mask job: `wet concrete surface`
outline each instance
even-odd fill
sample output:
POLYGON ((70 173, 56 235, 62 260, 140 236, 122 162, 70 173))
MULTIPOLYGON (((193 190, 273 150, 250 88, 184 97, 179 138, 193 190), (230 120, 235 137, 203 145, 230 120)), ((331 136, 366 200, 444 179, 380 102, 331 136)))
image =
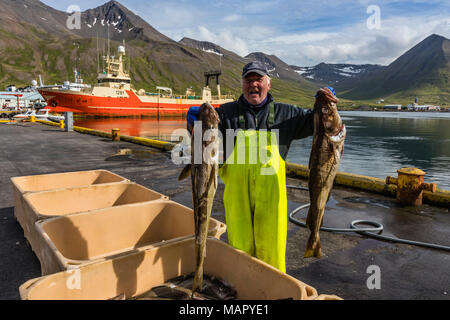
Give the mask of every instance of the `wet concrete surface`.
MULTIPOLYGON (((112 142, 104 138, 71 132, 67 133, 59 129, 38 124, 25 123, 14 125, 0 124, 0 299, 20 299, 18 287, 29 279, 40 277, 40 263, 25 241, 21 227, 14 219, 14 203, 10 177, 50 173, 106 169, 168 196, 175 201, 192 208, 192 201, 189 181, 178 182, 177 178, 182 166, 173 165, 170 154, 125 142, 112 142)), ((321 232, 320 236, 324 255, 321 259, 314 258, 304 259, 303 255, 309 231, 290 222, 288 226, 287 258, 287 273, 292 276, 314 287, 322 294, 335 294, 345 299, 427 299, 450 300, 450 252, 375 240, 355 233, 343 233, 321 232), (381 288, 369 289, 367 284, 376 284, 367 269, 372 266, 379 267, 381 288)), ((450 246, 450 213, 448 209, 425 206, 418 208, 401 208, 396 205, 395 199, 353 190, 335 187, 325 213, 324 226, 330 227, 347 228, 353 220, 369 220, 381 223, 384 227, 383 234, 412 240, 435 243, 450 246)), ((288 189, 289 212, 309 201, 308 191, 288 189)), ((216 196, 212 216, 218 220, 226 223, 222 198, 224 185, 220 183, 216 196)), ((288 185, 306 185, 306 181, 288 179, 288 185)), ((305 212, 297 215, 298 220, 307 216, 305 212)), ((221 239, 227 241, 226 232, 221 239)))

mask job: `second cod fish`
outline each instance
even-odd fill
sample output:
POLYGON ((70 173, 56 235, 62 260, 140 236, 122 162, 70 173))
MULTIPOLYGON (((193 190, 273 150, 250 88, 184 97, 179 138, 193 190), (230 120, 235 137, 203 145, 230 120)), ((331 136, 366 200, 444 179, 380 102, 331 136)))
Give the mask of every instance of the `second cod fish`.
POLYGON ((319 231, 322 226, 324 213, 326 204, 330 196, 335 177, 339 167, 342 153, 344 148, 344 143, 346 136, 346 130, 338 113, 337 106, 338 100, 328 88, 321 88, 316 97, 316 102, 314 106, 314 131, 312 147, 309 163, 310 174, 308 183, 311 203, 308 213, 306 223, 311 232, 310 236, 308 240, 304 257, 321 257, 321 249, 319 231))
POLYGON ((219 117, 216 111, 209 103, 204 103, 199 110, 199 120, 201 123, 201 131, 194 127, 194 131, 192 135, 191 156, 191 163, 184 169, 179 178, 180 181, 187 177, 191 172, 191 178, 194 213, 195 237, 195 248, 196 268, 192 290, 193 296, 196 291, 202 292, 203 286, 203 265, 206 254, 206 243, 209 226, 209 220, 211 213, 217 185, 219 150, 218 131, 219 117), (202 135, 199 140, 198 134, 202 135), (211 135, 207 136, 208 131, 211 135))
POLYGON ((202 293, 193 293, 190 289, 192 287, 195 274, 193 272, 192 274, 180 276, 170 280, 166 283, 160 286, 155 287, 151 290, 133 299, 140 300, 237 300, 237 292, 229 283, 213 276, 204 275, 204 283, 202 293))

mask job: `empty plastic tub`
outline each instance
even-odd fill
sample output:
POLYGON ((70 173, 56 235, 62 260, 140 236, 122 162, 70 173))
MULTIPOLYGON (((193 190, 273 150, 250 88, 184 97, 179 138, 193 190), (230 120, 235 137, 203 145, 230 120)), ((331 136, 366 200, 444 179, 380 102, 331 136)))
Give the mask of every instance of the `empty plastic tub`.
POLYGON ((127 179, 111 172, 106 170, 94 170, 90 171, 71 172, 50 174, 18 177, 11 178, 13 186, 21 193, 42 191, 72 187, 77 187, 94 185, 110 183, 127 181, 127 179))
MULTIPOLYGON (((112 207, 125 206, 132 204, 152 201, 164 199, 168 199, 166 196, 137 184, 133 183, 115 183, 113 184, 95 185, 87 187, 70 188, 48 191, 24 194, 23 213, 24 222, 22 226, 24 229, 24 233, 35 253, 38 253, 39 236, 35 227, 35 223, 40 220, 77 213, 112 207)), ((102 232, 102 228, 97 231, 102 232)))
MULTIPOLYGON (((73 267, 100 261, 137 249, 143 249, 163 245, 189 237, 193 236, 195 232, 193 210, 175 202, 162 200, 149 203, 142 203, 121 207, 115 207, 40 221, 36 223, 37 230, 41 236, 42 242, 39 247, 38 257, 41 262, 42 275, 46 275, 73 268, 73 267)), ((209 235, 218 238, 226 231, 226 225, 212 218, 209 225, 209 235)))
POLYGON ((106 170, 94 170, 90 171, 71 172, 29 176, 17 177, 11 178, 13 188, 14 200, 15 204, 14 213, 16 218, 21 225, 23 229, 25 229, 26 221, 23 211, 23 195, 30 192, 38 192, 73 187, 80 187, 94 185, 114 183, 129 182, 127 179, 106 170))
MULTIPOLYGON (((35 300, 47 300, 51 299, 70 300, 84 300, 91 299, 106 300, 124 293, 127 299, 143 294, 154 287, 162 284, 175 277, 192 273, 195 267, 194 238, 184 240, 119 257, 114 259, 83 266, 78 269, 67 271, 28 281, 20 287, 20 294, 22 299, 35 300)), ((208 238, 204 270, 205 274, 218 277, 233 285, 237 291, 239 299, 251 300, 280 299, 310 300, 318 297, 316 289, 243 252, 236 249, 217 239, 208 238)))

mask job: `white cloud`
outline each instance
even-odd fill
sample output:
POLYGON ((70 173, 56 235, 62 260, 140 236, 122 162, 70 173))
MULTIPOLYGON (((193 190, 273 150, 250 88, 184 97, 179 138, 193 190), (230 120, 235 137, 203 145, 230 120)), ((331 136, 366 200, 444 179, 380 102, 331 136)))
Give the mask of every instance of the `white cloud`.
MULTIPOLYGON (((333 20, 323 22, 323 27, 306 28, 296 26, 309 25, 305 22, 320 17, 321 13, 311 9, 311 6, 319 5, 322 0, 318 0, 319 3, 307 3, 303 6, 289 6, 284 2, 265 2, 259 7, 250 1, 246 5, 248 10, 228 11, 229 14, 217 19, 217 12, 212 13, 210 17, 197 11, 193 12, 191 17, 195 16, 195 23, 186 23, 184 28, 168 26, 160 31, 177 41, 186 36, 197 40, 213 42, 242 56, 258 51, 276 55, 286 63, 302 66, 310 66, 323 62, 334 63, 379 64, 388 65, 402 54, 433 33, 439 34, 450 38, 450 18, 443 14, 426 15, 421 17, 418 13, 413 15, 405 11, 404 15, 386 17, 384 6, 382 9, 380 30, 369 30, 366 23, 367 15, 364 5, 373 2, 361 0, 357 1, 361 7, 361 13, 358 19, 352 18, 353 24, 338 22, 333 20), (290 19, 283 27, 269 19, 258 19, 265 12, 270 15, 271 10, 278 10, 274 20, 279 22, 282 18, 279 14, 280 9, 286 10, 291 8, 291 12, 285 12, 290 19), (252 12, 244 16, 244 12, 252 12)), ((181 25, 180 16, 169 15, 165 21, 178 20, 181 25)), ((381 4, 385 6, 399 0, 388 0, 381 4)), ((338 10, 340 1, 333 4, 334 10, 338 10)), ((221 2, 220 9, 224 10, 226 5, 221 2)), ((342 7, 343 15, 349 7, 342 7)), ((416 0, 417 4, 424 0, 416 0)))
POLYGON ((334 37, 334 33, 318 32, 307 32, 309 33, 295 34, 290 34, 277 36, 268 39, 262 40, 262 43, 283 43, 287 45, 292 45, 305 44, 309 43, 313 41, 319 41, 328 40, 334 37))
POLYGON ((222 21, 227 22, 235 22, 241 19, 241 16, 236 14, 232 14, 234 15, 229 15, 223 18, 222 21))
POLYGON ((242 38, 237 34, 232 32, 231 30, 225 29, 220 30, 217 32, 213 32, 204 26, 199 26, 198 28, 185 30, 186 36, 197 40, 204 41, 208 41, 219 45, 226 49, 234 52, 239 55, 243 56, 249 53, 247 41, 242 38))
MULTIPOLYGON (((321 62, 338 63, 368 63, 389 64, 410 48, 433 33, 439 34, 450 38, 450 19, 447 14, 449 6, 449 0, 352 0, 337 0, 333 1, 317 0, 292 0, 251 0, 244 2, 236 0, 209 2, 198 0, 156 0, 152 1, 122 0, 123 4, 138 14, 159 31, 177 41, 186 36, 197 40, 210 41, 238 54, 244 56, 251 52, 260 51, 270 54, 274 54, 287 63, 302 66, 310 66, 321 62), (369 16, 366 12, 366 7, 373 4, 381 7, 381 30, 369 30, 366 25, 366 20, 369 16)), ((78 0, 83 9, 87 6, 92 7, 102 0, 78 0)), ((44 2, 62 6, 73 0, 44 0, 44 2)))
POLYGON ((313 65, 321 62, 336 63, 368 63, 389 64, 402 54, 433 33, 439 34, 450 38, 450 19, 444 16, 434 16, 427 18, 418 19, 402 18, 398 17, 382 20, 382 26, 380 30, 370 30, 363 24, 358 24, 331 32, 310 32, 276 36, 265 40, 261 42, 261 51, 268 53, 278 52, 280 58, 290 64, 295 64, 300 66, 313 65))

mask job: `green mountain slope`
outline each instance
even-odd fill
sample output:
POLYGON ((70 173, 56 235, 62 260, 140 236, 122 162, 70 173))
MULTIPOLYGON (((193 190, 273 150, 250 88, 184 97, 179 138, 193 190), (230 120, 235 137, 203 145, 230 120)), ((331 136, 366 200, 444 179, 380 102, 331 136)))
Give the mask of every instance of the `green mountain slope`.
POLYGON ((353 83, 347 83, 347 88, 339 88, 345 92, 342 96, 349 99, 358 100, 366 100, 383 98, 386 100, 402 102, 406 104, 413 102, 417 95, 420 103, 446 104, 450 103, 450 40, 438 35, 432 35, 405 53, 386 68, 375 75, 359 82, 359 84, 353 83))
MULTIPOLYGON (((73 80, 73 71, 76 66, 86 83, 95 84, 98 70, 102 70, 102 56, 106 55, 109 46, 111 54, 115 53, 117 47, 125 40, 128 58, 126 64, 130 71, 134 87, 138 90, 142 88, 149 92, 155 92, 157 86, 171 87, 175 93, 182 94, 190 86, 198 95, 205 84, 204 72, 221 68, 222 73, 221 80, 222 94, 232 94, 237 98, 241 91, 241 72, 246 60, 236 55, 226 55, 220 58, 218 55, 174 41, 160 33, 143 20, 116 1, 110 1, 99 7, 85 11, 81 16, 81 29, 69 30, 66 25, 68 14, 49 7, 37 0, 0 0, 0 87, 5 87, 10 84, 14 84, 18 87, 29 85, 32 80, 42 75, 45 84, 61 83, 66 80, 73 80), (111 40, 108 46, 108 35, 111 40)), ((305 90, 298 83, 281 80, 274 88, 275 97, 280 101, 294 101, 298 103, 312 98, 315 92, 311 86, 305 90)), ((213 83, 213 95, 215 87, 213 83)))

